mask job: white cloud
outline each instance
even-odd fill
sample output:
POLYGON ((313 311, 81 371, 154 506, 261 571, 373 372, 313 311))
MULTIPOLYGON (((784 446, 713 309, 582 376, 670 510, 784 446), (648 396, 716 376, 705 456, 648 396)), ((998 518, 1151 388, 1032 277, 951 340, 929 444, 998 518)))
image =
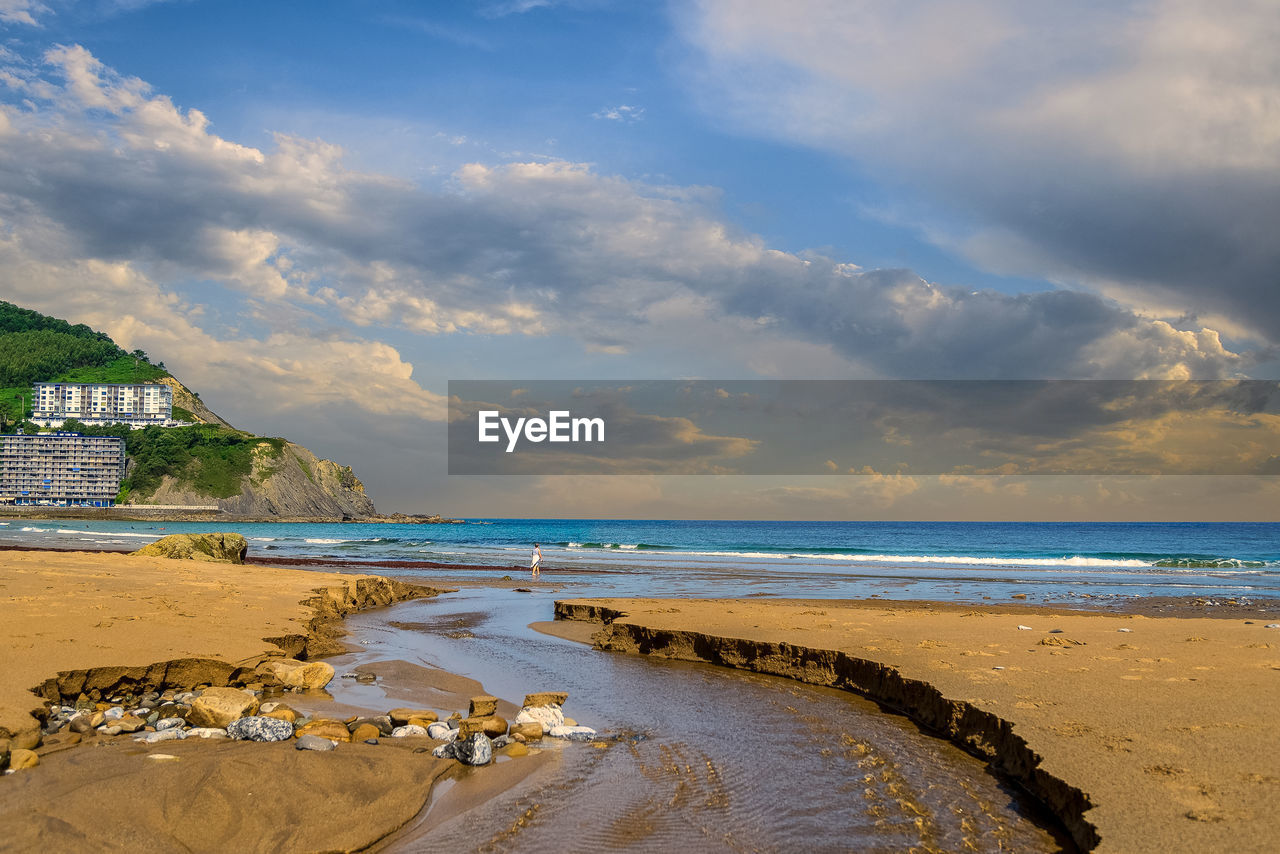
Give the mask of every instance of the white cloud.
POLYGON ((591 115, 596 119, 613 121, 623 123, 633 123, 641 120, 645 111, 643 107, 623 104, 613 107, 605 107, 591 115))
POLYGON ((836 152, 924 201, 920 227, 990 269, 1083 284, 1140 305, 1171 304, 1179 315, 1224 316, 1255 337, 1280 340, 1280 250, 1270 225, 1280 220, 1280 97, 1280 19, 1271 0, 1153 0, 1149 2, 1049 4, 999 0, 908 0, 891 4, 864 0, 803 0, 783 5, 761 0, 704 0, 677 10, 677 21, 699 54, 695 88, 705 107, 752 130, 836 152))
POLYGON ((33 26, 40 26, 35 16, 50 13, 50 8, 36 0, 0 0, 0 22, 33 26))

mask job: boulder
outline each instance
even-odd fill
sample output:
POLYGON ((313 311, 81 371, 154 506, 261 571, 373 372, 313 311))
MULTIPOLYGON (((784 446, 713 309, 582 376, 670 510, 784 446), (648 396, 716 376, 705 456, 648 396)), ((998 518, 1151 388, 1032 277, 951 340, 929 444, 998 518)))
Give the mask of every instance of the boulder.
POLYGON ((478 732, 482 732, 491 738, 507 734, 508 724, 506 720, 496 715, 490 715, 482 717, 472 717, 466 718, 459 722, 458 738, 466 738, 478 732))
POLYGON ((32 750, 20 748, 12 749, 9 756, 9 770, 21 770, 39 765, 39 756, 32 750))
POLYGON ((339 741, 346 742, 351 740, 351 735, 345 723, 335 720, 318 719, 297 728, 294 734, 299 738, 310 735, 333 741, 339 741))
POLYGON ((539 740, 544 736, 544 731, 541 723, 535 721, 533 722, 515 723, 510 726, 509 733, 512 737, 519 736, 526 740, 539 740))
POLYGON ((336 743, 329 739, 316 735, 307 734, 299 737, 295 745, 296 750, 329 751, 336 749, 336 743))
POLYGON ((563 706, 569 696, 567 692, 538 692, 526 695, 523 704, 524 707, 533 707, 553 705, 558 706, 563 706))
POLYGON ((405 725, 394 728, 391 734, 392 737, 400 738, 405 737, 427 737, 427 730, 420 726, 414 725, 405 725))
POLYGON ((427 734, 431 739, 452 741, 458 737, 459 730, 451 727, 446 723, 438 722, 429 725, 427 728, 427 734))
POLYGON ((412 719, 416 718, 424 720, 430 723, 438 721, 438 715, 435 711, 427 709, 397 708, 390 711, 388 715, 393 726, 402 726, 408 724, 412 719))
POLYGON ((382 734, 379 728, 375 725, 371 723, 358 723, 350 732, 350 742, 360 742, 379 738, 382 734))
POLYGON ((244 537, 235 533, 220 532, 199 534, 176 534, 166 536, 132 553, 136 555, 153 556, 176 559, 243 564, 247 549, 247 543, 244 537))
POLYGON ((485 695, 470 698, 468 717, 477 718, 491 716, 496 714, 498 700, 496 697, 485 695))
POLYGON ((382 736, 389 736, 394 728, 391 718, 385 715, 380 716, 356 718, 355 720, 348 723, 348 729, 354 732, 356 728, 365 725, 372 726, 378 730, 378 734, 382 736))
POLYGON ((192 702, 192 706, 186 717, 187 722, 196 727, 226 728, 232 722, 240 718, 252 715, 257 711, 258 703, 254 696, 238 689, 226 687, 208 688, 192 702))
POLYGON ((241 718, 230 723, 226 728, 227 733, 232 739, 260 742, 271 742, 284 741, 292 738, 294 729, 292 724, 273 718, 257 716, 250 716, 241 718))
POLYGON ((527 706, 521 710, 516 719, 515 723, 536 723, 540 724, 544 733, 548 732, 552 727, 564 725, 564 715, 559 705, 542 705, 540 706, 527 706))
POLYGON ((487 765, 493 759, 493 749, 491 740, 482 733, 477 733, 467 738, 458 740, 441 745, 433 750, 433 755, 437 758, 447 758, 454 759, 466 765, 477 766, 487 765))
POLYGON ((318 690, 323 688, 333 679, 335 672, 332 666, 322 661, 303 662, 293 659, 272 659, 260 664, 256 671, 269 675, 285 687, 307 690, 318 690))

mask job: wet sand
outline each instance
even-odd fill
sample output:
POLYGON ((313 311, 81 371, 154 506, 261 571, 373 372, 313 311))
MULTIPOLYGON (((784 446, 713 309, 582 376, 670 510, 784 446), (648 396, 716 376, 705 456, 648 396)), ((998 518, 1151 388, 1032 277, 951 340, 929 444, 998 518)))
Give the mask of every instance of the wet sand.
POLYGON ((609 619, 596 641, 601 648, 725 664, 858 691, 908 713, 1020 780, 1064 821, 1082 848, 1116 852, 1184 850, 1232 852, 1274 850, 1280 835, 1280 814, 1273 807, 1280 790, 1280 736, 1276 729, 1280 684, 1280 631, 1255 620, 1086 613, 1035 607, 832 601, 614 599, 557 602, 557 619, 609 619))

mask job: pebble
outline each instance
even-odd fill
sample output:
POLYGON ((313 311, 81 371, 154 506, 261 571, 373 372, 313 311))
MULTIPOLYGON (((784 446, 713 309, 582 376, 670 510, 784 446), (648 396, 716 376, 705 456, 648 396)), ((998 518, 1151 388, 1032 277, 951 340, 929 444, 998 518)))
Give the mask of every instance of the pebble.
POLYGON ((218 728, 197 727, 185 731, 187 737, 195 737, 207 739, 223 739, 230 737, 225 729, 218 728))
POLYGON ((185 723, 184 719, 177 717, 169 717, 153 721, 157 731, 161 731, 177 727, 182 727, 185 723))
POLYGON ((1116 630, 1119 632, 1127 633, 1131 633, 1132 630, 1128 628, 1120 628, 1116 630))
POLYGON ((122 732, 122 728, 118 726, 104 726, 99 729, 100 734, 107 736, 114 736, 119 734, 122 732))
POLYGON ((125 710, 120 706, 114 706, 104 711, 104 716, 106 720, 117 720, 121 718, 125 715, 125 710))
POLYGON ((577 741, 589 741, 595 738, 596 734, 595 730, 589 727, 581 726, 566 726, 562 725, 553 727, 546 733, 553 738, 559 738, 577 741))
POLYGON ((147 758, 153 760, 165 761, 168 760, 178 760, 179 757, 171 754, 156 753, 154 754, 148 754, 147 758))
POLYGON ((300 750, 323 751, 333 751, 336 747, 336 743, 328 739, 314 735, 304 735, 296 740, 295 749, 300 750))
POLYGON ((150 744, 171 740, 180 740, 187 737, 187 733, 181 729, 175 728, 146 733, 141 734, 134 739, 135 742, 150 744))
POLYGON ((1274 623, 1268 624, 1263 628, 1272 629, 1280 629, 1280 623, 1274 623))
POLYGON ((1017 627, 1018 630, 1033 630, 1032 627, 1027 626, 1019 624, 1017 627))
POLYGON ((428 736, 428 730, 418 725, 411 724, 394 728, 391 733, 391 737, 399 738, 406 737, 428 736))
POLYGON ((225 730, 232 739, 260 742, 276 742, 293 738, 294 726, 288 722, 273 718, 257 716, 250 716, 241 718, 230 723, 225 730))

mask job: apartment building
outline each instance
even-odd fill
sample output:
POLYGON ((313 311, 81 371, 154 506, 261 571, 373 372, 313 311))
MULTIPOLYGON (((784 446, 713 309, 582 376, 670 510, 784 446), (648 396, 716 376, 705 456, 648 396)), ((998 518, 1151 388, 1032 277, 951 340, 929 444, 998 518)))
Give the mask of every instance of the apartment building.
POLYGON ((89 437, 67 431, 51 434, 32 434, 0 435, 0 504, 109 507, 114 504, 125 470, 125 449, 123 440, 115 437, 89 437))
POLYGON ((68 419, 74 419, 86 425, 99 426, 114 424, 125 424, 135 428, 149 426, 175 426, 172 416, 173 390, 167 385, 155 383, 137 384, 37 383, 34 388, 32 422, 47 427, 59 427, 68 419))

